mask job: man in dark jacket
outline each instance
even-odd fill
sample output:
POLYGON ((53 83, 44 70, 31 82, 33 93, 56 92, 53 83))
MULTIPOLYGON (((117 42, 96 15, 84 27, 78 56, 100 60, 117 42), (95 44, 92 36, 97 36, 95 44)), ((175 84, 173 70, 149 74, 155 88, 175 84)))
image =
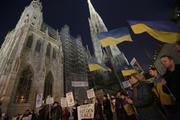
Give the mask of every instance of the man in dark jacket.
POLYGON ((115 108, 117 116, 117 120, 125 120, 126 119, 126 115, 124 114, 126 114, 123 106, 122 99, 120 98, 121 96, 121 92, 118 92, 116 96, 116 110, 115 108))
POLYGON ((171 118, 172 120, 177 118, 178 119, 180 118, 180 66, 179 64, 175 64, 173 58, 170 56, 165 55, 160 58, 161 63, 167 68, 167 70, 166 72, 163 76, 164 79, 162 81, 163 85, 166 85, 169 89, 169 90, 164 87, 163 91, 164 91, 168 94, 169 94, 173 95, 176 100, 176 105, 171 107, 172 108, 170 108, 172 112, 170 113, 173 113, 171 118), (172 117, 176 117, 176 118, 172 118, 172 117))
POLYGON ((107 120, 112 120, 112 114, 110 101, 108 100, 107 95, 104 95, 103 100, 104 113, 106 116, 107 120))
POLYGON ((51 119, 54 120, 62 120, 62 109, 58 102, 54 102, 53 107, 51 111, 51 119))
POLYGON ((75 100, 75 105, 73 107, 73 114, 72 112, 74 119, 74 120, 78 120, 77 107, 79 106, 78 101, 79 100, 75 100))

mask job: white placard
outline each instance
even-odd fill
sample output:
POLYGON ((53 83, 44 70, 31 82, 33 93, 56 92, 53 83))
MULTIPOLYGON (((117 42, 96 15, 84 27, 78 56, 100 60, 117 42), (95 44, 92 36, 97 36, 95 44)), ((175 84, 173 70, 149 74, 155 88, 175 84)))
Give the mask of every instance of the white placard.
POLYGON ((42 104, 42 100, 43 94, 41 93, 39 94, 37 94, 36 99, 36 108, 40 107, 42 104))
POLYGON ((88 82, 86 81, 72 81, 72 87, 88 87, 88 82))
POLYGON ((94 89, 93 88, 88 90, 87 91, 87 95, 88 99, 94 98, 95 96, 94 89))
POLYGON ((69 107, 70 107, 74 106, 74 100, 73 93, 71 92, 67 93, 66 94, 66 98, 68 106, 69 107))
POLYGON ((135 64, 136 60, 137 59, 133 58, 130 63, 132 66, 135 64))
POLYGON ((46 102, 46 104, 53 104, 54 102, 54 98, 52 97, 47 97, 46 102))
POLYGON ((144 73, 144 71, 138 62, 134 57, 130 63, 133 67, 138 73, 144 73))
POLYGON ((67 100, 64 96, 62 99, 61 97, 61 107, 64 108, 68 106, 67 104, 67 100))
POLYGON ((94 117, 94 104, 89 104, 85 105, 82 105, 78 107, 78 120, 85 119, 93 119, 94 117))
POLYGON ((130 85, 129 80, 122 82, 124 88, 126 88, 130 87, 130 85))

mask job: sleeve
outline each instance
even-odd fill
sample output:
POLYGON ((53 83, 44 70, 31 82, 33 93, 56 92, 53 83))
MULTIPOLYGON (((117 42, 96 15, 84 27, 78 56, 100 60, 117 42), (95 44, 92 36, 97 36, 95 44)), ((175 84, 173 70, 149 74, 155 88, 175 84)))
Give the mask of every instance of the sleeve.
POLYGON ((140 89, 139 87, 140 91, 139 89, 137 95, 138 93, 138 99, 133 100, 133 104, 137 107, 143 107, 149 105, 153 102, 153 96, 151 87, 147 85, 142 85, 140 89))

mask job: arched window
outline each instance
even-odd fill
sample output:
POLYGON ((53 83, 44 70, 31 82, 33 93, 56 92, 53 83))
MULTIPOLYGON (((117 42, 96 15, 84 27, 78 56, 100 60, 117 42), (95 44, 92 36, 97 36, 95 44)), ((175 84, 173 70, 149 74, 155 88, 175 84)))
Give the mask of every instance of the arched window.
POLYGON ((29 66, 25 68, 20 74, 19 82, 17 88, 15 99, 15 103, 27 103, 30 91, 32 81, 33 77, 33 73, 30 68, 32 67, 29 66))
POLYGON ((41 48, 41 43, 39 39, 36 44, 35 52, 36 50, 36 52, 40 52, 41 48))
POLYGON ((52 45, 48 44, 46 52, 46 56, 50 57, 50 54, 51 46, 52 45))
POLYGON ((29 36, 27 41, 26 46, 29 48, 31 48, 33 41, 33 35, 29 36))
POLYGON ((43 98, 46 99, 48 95, 49 96, 52 96, 53 80, 54 82, 53 77, 53 76, 51 72, 49 72, 46 77, 45 79, 44 92, 43 96, 44 94, 43 98))
POLYGON ((56 59, 56 51, 54 47, 53 50, 53 58, 56 59))

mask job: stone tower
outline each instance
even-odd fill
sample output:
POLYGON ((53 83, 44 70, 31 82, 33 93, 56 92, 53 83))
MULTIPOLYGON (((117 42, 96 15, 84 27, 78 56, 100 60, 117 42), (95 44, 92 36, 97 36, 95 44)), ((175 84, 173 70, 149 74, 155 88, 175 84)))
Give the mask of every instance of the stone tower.
MULTIPOLYGON (((105 52, 103 48, 102 48, 98 38, 97 37, 97 33, 103 32, 107 32, 108 31, 103 21, 99 15, 95 10, 90 0, 88 0, 89 11, 90 13, 89 23, 91 35, 91 37, 94 49, 94 53, 96 58, 99 63, 104 63, 106 62, 107 52, 105 52)), ((112 46, 108 47, 109 50, 113 60, 113 62, 115 65, 116 66, 129 64, 125 56, 124 55, 119 49, 116 45, 110 45, 112 46)))
POLYGON ((37 94, 42 93, 43 95, 43 100, 45 100, 48 95, 52 96, 57 102, 64 95, 63 68, 63 60, 62 45, 60 39, 59 33, 55 30, 49 26, 43 23, 42 11, 42 6, 40 0, 33 0, 30 5, 26 7, 21 16, 15 28, 6 35, 4 42, 0 50, 0 57, 1 55, 0 64, 0 96, 2 100, 3 104, 2 109, 9 114, 12 115, 19 113, 23 113, 27 109, 35 109, 36 98, 37 94))

